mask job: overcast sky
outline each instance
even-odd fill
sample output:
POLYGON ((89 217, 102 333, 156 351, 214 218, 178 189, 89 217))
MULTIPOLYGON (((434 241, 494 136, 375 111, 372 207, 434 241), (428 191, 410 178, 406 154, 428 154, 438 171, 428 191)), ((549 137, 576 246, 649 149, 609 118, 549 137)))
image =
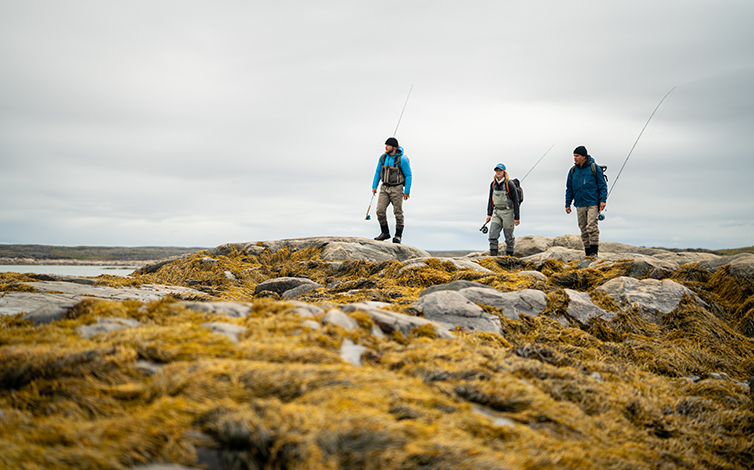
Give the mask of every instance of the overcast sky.
POLYGON ((525 199, 515 236, 578 233, 576 215, 564 212, 564 186, 575 146, 584 145, 599 164, 606 165, 611 187, 647 119, 666 93, 676 87, 654 115, 612 190, 600 239, 645 246, 728 248, 754 245, 754 4, 751 0, 513 1, 131 1, 0 0, 0 243, 123 246, 215 246, 223 243, 314 236, 375 236, 380 232, 372 204, 372 221, 364 221, 371 196, 371 181, 386 138, 393 134, 409 91, 414 86, 396 135, 411 161, 414 181, 406 212, 404 243, 430 250, 484 250, 488 241, 479 231, 486 215, 486 199, 495 164, 502 161, 514 177, 522 178, 552 145, 552 149, 524 181, 525 199))

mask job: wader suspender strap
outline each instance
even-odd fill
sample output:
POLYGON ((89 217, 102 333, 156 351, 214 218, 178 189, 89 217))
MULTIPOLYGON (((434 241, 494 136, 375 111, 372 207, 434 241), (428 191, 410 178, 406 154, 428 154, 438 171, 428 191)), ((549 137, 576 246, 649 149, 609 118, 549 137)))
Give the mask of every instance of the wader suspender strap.
MULTIPOLYGON (((512 197, 510 195, 508 184, 508 183, 509 182, 505 181, 506 189, 506 193, 511 200, 512 200, 512 197)), ((493 182, 491 184, 491 189, 494 193, 494 186, 496 181, 494 179, 493 182)), ((492 205, 494 211, 495 204, 494 203, 494 199, 492 201, 492 205)))
MULTIPOLYGON (((401 166, 402 156, 398 160, 396 163, 396 158, 397 157, 393 156, 394 160, 394 167, 398 168, 398 170, 403 178, 403 179, 405 183, 405 176, 401 166)), ((387 154, 383 153, 380 160, 380 168, 381 178, 382 176, 382 169, 385 165, 387 154)), ((383 180, 383 184, 385 183, 383 180)))

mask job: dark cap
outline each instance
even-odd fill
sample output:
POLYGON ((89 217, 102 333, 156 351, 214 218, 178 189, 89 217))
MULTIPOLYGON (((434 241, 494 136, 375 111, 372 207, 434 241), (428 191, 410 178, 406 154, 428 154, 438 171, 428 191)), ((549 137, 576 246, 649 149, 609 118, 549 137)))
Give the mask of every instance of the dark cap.
POLYGON ((585 146, 579 146, 574 149, 573 153, 576 154, 583 156, 588 156, 588 154, 587 150, 585 146))
POLYGON ((399 147, 399 144, 396 138, 395 137, 391 137, 386 140, 385 145, 388 145, 394 147, 399 147))

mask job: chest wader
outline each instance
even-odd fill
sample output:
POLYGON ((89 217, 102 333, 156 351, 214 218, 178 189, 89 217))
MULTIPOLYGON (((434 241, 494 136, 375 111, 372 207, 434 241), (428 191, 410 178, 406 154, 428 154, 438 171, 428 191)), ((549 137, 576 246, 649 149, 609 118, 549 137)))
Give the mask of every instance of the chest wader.
POLYGON ((513 204, 504 187, 500 189, 493 188, 492 199, 494 209, 492 214, 489 235, 490 254, 493 256, 498 256, 498 240, 502 231, 504 233, 506 245, 506 255, 512 256, 514 251, 515 237, 513 236, 514 228, 514 215, 513 204))
POLYGON ((382 183, 376 211, 377 218, 381 228, 381 233, 374 240, 386 240, 390 238, 389 228, 386 213, 388 205, 392 204, 394 213, 396 220, 396 232, 392 243, 400 243, 402 240, 402 234, 404 227, 404 218, 402 209, 403 197, 403 187, 405 183, 405 177, 401 168, 400 169, 401 156, 394 156, 392 166, 385 164, 387 154, 383 154, 380 160, 381 167, 380 174, 380 179, 382 183))

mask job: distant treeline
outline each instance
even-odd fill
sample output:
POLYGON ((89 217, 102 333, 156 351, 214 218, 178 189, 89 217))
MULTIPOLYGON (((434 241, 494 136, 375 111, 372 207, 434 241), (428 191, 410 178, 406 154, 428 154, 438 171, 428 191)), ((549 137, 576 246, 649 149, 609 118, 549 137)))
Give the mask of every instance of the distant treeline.
POLYGON ((88 246, 76 246, 22 245, 0 244, 0 258, 16 258, 42 260, 69 260, 92 261, 144 261, 159 260, 188 253, 209 249, 200 247, 114 247, 88 246))
POLYGON ((743 253, 750 253, 754 254, 754 246, 749 246, 751 247, 747 247, 728 249, 724 249, 712 250, 700 248, 687 248, 683 249, 673 248, 664 248, 652 247, 655 248, 662 249, 673 252, 687 252, 710 253, 715 254, 721 256, 730 256, 743 253))

